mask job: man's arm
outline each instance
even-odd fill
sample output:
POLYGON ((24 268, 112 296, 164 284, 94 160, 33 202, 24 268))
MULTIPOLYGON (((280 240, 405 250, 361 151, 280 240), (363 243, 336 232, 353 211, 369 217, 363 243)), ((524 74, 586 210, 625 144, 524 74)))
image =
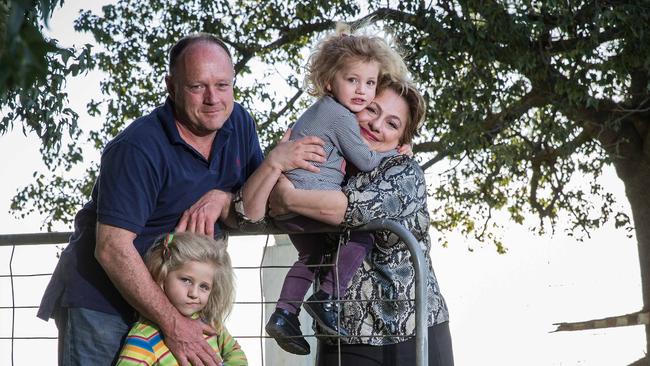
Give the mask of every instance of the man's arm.
MULTIPOLYGON (((259 220, 265 215, 266 203, 273 187, 283 171, 300 168, 316 172, 320 170, 310 162, 323 162, 325 159, 323 147, 324 143, 319 137, 305 137, 297 140, 289 141, 290 129, 280 142, 269 154, 262 163, 248 179, 242 188, 242 199, 246 216, 253 220, 259 220)), ((214 189, 205 194, 183 214, 175 230, 180 232, 187 231, 213 236, 214 232, 214 225, 219 218, 229 226, 236 227, 234 209, 232 205, 232 194, 214 189)))
POLYGON ((159 285, 154 282, 141 257, 133 244, 136 234, 127 230, 112 226, 98 223, 95 253, 96 258, 120 293, 140 314, 159 325, 165 337, 165 342, 181 365, 217 365, 216 355, 207 342, 203 339, 203 333, 216 334, 215 330, 199 321, 188 318, 179 313, 169 301, 159 285))

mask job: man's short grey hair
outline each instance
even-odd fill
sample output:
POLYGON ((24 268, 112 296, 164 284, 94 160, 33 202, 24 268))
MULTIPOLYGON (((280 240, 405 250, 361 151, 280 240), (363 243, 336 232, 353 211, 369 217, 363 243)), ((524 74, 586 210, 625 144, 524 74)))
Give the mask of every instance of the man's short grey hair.
POLYGON ((197 43, 204 42, 215 44, 224 50, 232 64, 232 57, 225 43, 218 37, 212 34, 204 32, 199 32, 197 33, 193 33, 183 37, 173 45, 169 52, 169 58, 168 71, 170 75, 172 74, 182 53, 190 46, 197 43))

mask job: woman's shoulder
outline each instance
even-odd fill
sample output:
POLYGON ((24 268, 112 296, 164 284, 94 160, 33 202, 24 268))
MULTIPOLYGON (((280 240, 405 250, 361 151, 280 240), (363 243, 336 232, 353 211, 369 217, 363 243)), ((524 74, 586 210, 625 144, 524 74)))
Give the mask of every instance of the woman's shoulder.
POLYGON ((397 154, 397 155, 390 157, 384 159, 377 169, 381 171, 386 171, 391 170, 396 171, 400 171, 404 174, 411 175, 423 176, 424 174, 421 168, 415 159, 406 155, 402 154, 397 154))
POLYGON ((368 186, 380 186, 384 187, 391 186, 398 187, 408 183, 409 186, 414 188, 426 185, 423 171, 415 160, 405 155, 401 154, 383 159, 379 166, 369 172, 361 172, 350 178, 346 187, 347 190, 367 189, 368 186))

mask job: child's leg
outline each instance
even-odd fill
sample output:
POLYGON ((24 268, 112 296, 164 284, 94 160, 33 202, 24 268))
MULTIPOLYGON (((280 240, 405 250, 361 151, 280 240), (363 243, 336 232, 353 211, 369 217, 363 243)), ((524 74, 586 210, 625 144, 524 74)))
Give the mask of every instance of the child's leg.
POLYGON ((317 265, 321 264, 323 256, 322 251, 322 246, 318 245, 322 239, 319 234, 302 234, 298 235, 290 235, 291 241, 298 251, 298 259, 287 273, 282 288, 277 305, 277 307, 291 312, 290 313, 297 314, 305 295, 314 281, 317 265))
POLYGON ((371 233, 365 232, 351 232, 349 240, 347 244, 340 247, 337 255, 333 260, 334 267, 322 276, 320 290, 337 298, 343 297, 350 281, 358 269, 362 264, 365 257, 372 249, 374 245, 374 238, 371 233))
MULTIPOLYGON (((288 311, 293 314, 297 314, 307 292, 314 281, 316 272, 323 261, 323 257, 325 249, 323 234, 293 234, 289 235, 290 240, 298 252, 298 259, 286 274, 282 289, 278 300, 277 307, 288 311)), ((295 231, 311 231, 321 227, 325 224, 300 215, 286 220, 275 220, 274 222, 277 227, 281 229, 295 231)))

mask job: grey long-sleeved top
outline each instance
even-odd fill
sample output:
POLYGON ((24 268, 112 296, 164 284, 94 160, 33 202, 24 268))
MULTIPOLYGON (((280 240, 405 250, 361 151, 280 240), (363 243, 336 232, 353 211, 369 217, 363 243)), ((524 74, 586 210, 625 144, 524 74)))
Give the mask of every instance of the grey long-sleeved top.
POLYGON ((297 189, 318 190, 340 190, 345 172, 344 160, 351 163, 361 171, 366 172, 376 168, 385 157, 393 156, 397 154, 396 150, 381 153, 372 151, 361 138, 359 125, 355 116, 352 112, 329 96, 324 96, 306 110, 294 125, 291 135, 291 141, 306 136, 316 136, 322 138, 325 143, 326 162, 313 164, 321 169, 319 173, 313 173, 303 169, 294 169, 285 174, 297 189))

